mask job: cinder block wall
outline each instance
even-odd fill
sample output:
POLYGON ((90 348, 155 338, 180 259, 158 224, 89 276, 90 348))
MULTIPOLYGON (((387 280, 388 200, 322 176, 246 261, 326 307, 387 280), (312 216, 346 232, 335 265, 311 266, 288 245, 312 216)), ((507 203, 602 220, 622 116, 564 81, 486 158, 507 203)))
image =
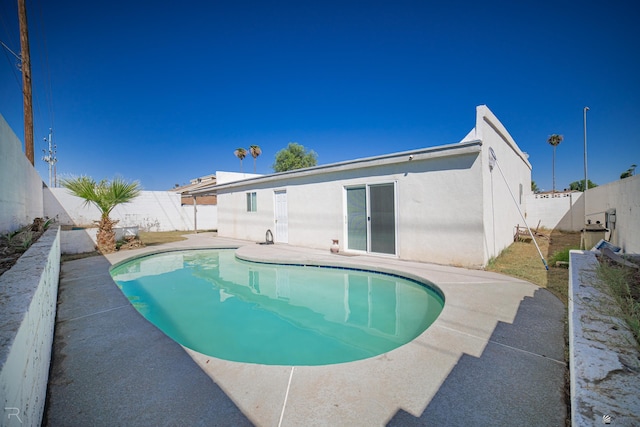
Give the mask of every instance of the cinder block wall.
POLYGON ((41 426, 45 402, 55 322, 57 294, 60 268, 60 231, 58 226, 50 229, 21 257, 13 268, 0 276, 0 289, 2 293, 0 300, 0 407, 2 419, 0 426, 41 426))
MULTIPOLYGON (((117 206, 110 214, 111 218, 119 221, 115 227, 130 227, 137 226, 144 231, 189 231, 194 230, 194 207, 190 205, 181 205, 181 198, 179 194, 166 191, 142 191, 140 195, 130 203, 117 206)), ((65 188, 53 188, 44 190, 44 210, 47 216, 57 219, 61 225, 90 226, 100 217, 99 211, 92 205, 86 205, 83 199, 74 196, 65 188)), ((217 205, 203 205, 197 207, 197 226, 199 230, 218 229, 217 205)))
POLYGON ((640 253, 640 175, 634 176, 596 187, 588 190, 586 194, 587 218, 594 222, 599 221, 605 224, 605 212, 610 209, 616 209, 616 218, 615 229, 610 223, 608 227, 612 230, 611 241, 614 245, 621 247, 626 253, 640 253))
POLYGON ((0 114, 0 233, 12 231, 32 222, 34 218, 43 216, 43 182, 35 169, 26 158, 22 148, 22 144, 2 116, 0 114))
POLYGON ((585 215, 584 207, 586 197, 586 218, 594 223, 598 221, 605 225, 605 211, 612 209, 616 209, 616 220, 615 227, 608 225, 610 231, 606 236, 613 244, 620 247, 627 253, 640 253, 640 195, 640 174, 631 177, 609 183, 590 189, 585 193, 557 194, 554 198, 537 195, 527 196, 527 223, 534 228, 541 220, 541 226, 551 229, 580 231, 584 227, 585 215))
POLYGON ((582 192, 575 192, 573 193, 557 193, 552 196, 549 194, 532 194, 527 196, 526 205, 527 223, 531 228, 535 228, 539 223, 541 227, 549 229, 556 229, 566 231, 580 231, 584 226, 584 201, 582 192))

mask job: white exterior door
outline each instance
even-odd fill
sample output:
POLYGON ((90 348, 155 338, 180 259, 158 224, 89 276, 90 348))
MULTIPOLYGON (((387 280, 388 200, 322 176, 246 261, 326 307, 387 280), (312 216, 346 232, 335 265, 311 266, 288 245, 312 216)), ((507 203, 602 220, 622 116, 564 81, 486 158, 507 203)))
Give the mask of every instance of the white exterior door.
POLYGON ((288 221, 287 198, 286 189, 281 191, 275 191, 275 231, 274 242, 279 243, 288 243, 288 221))

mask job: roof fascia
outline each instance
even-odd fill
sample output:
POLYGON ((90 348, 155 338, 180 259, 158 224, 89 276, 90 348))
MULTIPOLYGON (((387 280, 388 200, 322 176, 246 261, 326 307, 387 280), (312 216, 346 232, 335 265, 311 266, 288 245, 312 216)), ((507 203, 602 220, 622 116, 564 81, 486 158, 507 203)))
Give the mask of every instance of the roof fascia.
POLYGON ((213 185, 190 191, 189 194, 200 195, 206 193, 213 193, 219 190, 223 190, 255 184, 260 184, 279 181, 285 179, 305 177, 372 167, 394 164, 409 161, 421 161, 439 158, 456 156, 473 153, 480 153, 482 141, 475 140, 464 142, 401 152, 353 160, 277 173, 235 181, 217 185, 213 185))

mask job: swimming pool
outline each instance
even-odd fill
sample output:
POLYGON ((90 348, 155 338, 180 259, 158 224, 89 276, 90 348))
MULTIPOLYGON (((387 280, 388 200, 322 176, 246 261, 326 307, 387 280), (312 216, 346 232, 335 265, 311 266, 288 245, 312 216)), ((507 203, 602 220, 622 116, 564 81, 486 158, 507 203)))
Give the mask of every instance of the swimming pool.
POLYGON ((111 270, 111 275, 124 294, 139 312, 171 338, 186 347, 210 356, 233 361, 274 365, 325 365, 369 358, 392 350, 414 339, 433 323, 442 310, 445 300, 435 286, 394 275, 354 269, 265 264, 238 260, 231 249, 199 249, 161 253, 134 259, 115 266, 111 270))

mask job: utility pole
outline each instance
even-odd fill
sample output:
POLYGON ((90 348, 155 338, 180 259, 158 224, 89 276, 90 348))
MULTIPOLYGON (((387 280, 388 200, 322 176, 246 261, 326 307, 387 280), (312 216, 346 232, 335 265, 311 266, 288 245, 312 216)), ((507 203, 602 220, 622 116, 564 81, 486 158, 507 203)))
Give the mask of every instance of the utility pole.
POLYGON ((57 163, 56 152, 57 147, 54 143, 52 146, 52 129, 50 129, 48 139, 44 138, 45 142, 48 141, 48 150, 42 150, 45 154, 42 159, 49 164, 49 187, 52 188, 52 184, 55 188, 57 178, 52 179, 52 170, 54 166, 57 163))
POLYGON ((25 154, 29 161, 34 165, 34 147, 33 124, 32 97, 32 89, 30 55, 28 33, 27 18, 25 0, 18 0, 18 9, 20 33, 21 51, 21 56, 22 62, 21 66, 23 81, 23 98, 24 120, 24 132, 25 154))

